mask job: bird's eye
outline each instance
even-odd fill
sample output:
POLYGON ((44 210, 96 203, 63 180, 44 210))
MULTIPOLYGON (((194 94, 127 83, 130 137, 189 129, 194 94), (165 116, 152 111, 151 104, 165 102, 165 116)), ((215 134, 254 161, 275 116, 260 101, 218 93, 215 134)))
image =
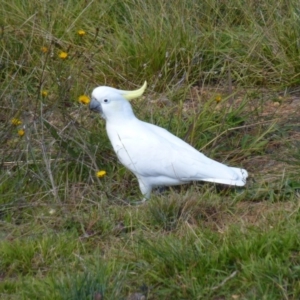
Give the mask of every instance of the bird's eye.
POLYGON ((107 103, 108 101, 108 99, 104 99, 103 102, 107 103))

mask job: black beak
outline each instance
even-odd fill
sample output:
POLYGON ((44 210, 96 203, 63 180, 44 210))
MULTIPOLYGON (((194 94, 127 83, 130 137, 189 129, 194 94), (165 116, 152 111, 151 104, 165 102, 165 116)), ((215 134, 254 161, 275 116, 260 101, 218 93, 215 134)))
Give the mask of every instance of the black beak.
POLYGON ((102 110, 101 105, 97 100, 93 99, 92 99, 89 105, 89 109, 94 112, 102 113, 102 110))

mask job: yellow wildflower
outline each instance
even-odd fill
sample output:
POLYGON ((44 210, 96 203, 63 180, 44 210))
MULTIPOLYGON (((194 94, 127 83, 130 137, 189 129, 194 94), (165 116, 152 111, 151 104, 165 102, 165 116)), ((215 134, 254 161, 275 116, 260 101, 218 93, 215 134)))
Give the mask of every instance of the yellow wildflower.
POLYGON ((217 96, 216 94, 215 100, 216 102, 220 102, 222 99, 221 95, 219 93, 217 96))
POLYGON ((43 53, 47 53, 48 52, 48 48, 44 46, 42 48, 41 46, 41 50, 43 53))
POLYGON ((42 97, 47 97, 48 95, 48 91, 46 90, 42 90, 41 93, 42 97))
POLYGON ((23 129, 19 129, 18 131, 18 135, 21 137, 25 134, 25 130, 23 129))
POLYGON ((18 118, 14 118, 11 120, 11 124, 15 126, 17 126, 21 124, 22 124, 21 120, 17 119, 18 118))
POLYGON ((106 175, 106 171, 102 170, 101 170, 97 172, 96 171, 96 176, 99 178, 101 178, 105 176, 106 175))
POLYGON ((87 33, 83 30, 78 30, 77 32, 79 36, 83 36, 87 33))
POLYGON ((58 58, 65 59, 68 57, 68 53, 63 51, 61 51, 58 56, 60 57, 58 58))
POLYGON ((81 97, 80 95, 78 99, 79 101, 79 102, 85 105, 89 104, 90 102, 90 98, 89 97, 85 95, 81 95, 81 97))

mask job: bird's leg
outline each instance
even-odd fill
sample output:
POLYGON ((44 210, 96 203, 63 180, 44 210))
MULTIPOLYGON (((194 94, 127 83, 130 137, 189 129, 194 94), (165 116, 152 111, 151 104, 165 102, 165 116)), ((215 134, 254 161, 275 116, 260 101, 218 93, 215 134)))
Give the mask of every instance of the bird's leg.
POLYGON ((141 179, 143 178, 138 178, 139 185, 140 189, 141 192, 144 197, 143 196, 142 202, 144 202, 149 199, 151 194, 152 188, 152 186, 148 184, 145 183, 145 180, 141 179))
POLYGON ((157 194, 161 194, 168 190, 168 187, 166 186, 159 186, 155 189, 155 193, 157 194))
MULTIPOLYGON (((148 189, 142 190, 141 185, 140 186, 140 187, 142 194, 145 190, 145 194, 143 194, 144 196, 141 201, 134 202, 135 205, 137 205, 145 203, 150 197, 151 192, 152 190, 152 186, 148 186, 148 189)), ((160 194, 164 192, 169 188, 165 186, 159 186, 161 187, 157 187, 155 192, 158 194, 160 194)), ((145 187, 144 183, 142 186, 145 187)))
POLYGON ((152 189, 152 186, 150 185, 145 184, 145 182, 142 178, 138 178, 139 185, 141 192, 143 195, 143 196, 142 200, 138 201, 130 201, 130 204, 133 205, 139 205, 145 203, 150 197, 152 189))

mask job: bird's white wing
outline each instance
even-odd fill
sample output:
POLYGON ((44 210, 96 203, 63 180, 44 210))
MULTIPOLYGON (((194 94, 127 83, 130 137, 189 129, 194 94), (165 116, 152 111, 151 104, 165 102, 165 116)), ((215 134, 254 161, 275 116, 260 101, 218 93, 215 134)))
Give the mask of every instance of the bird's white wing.
POLYGON ((228 181, 232 182, 239 179, 238 174, 230 168, 207 157, 180 139, 164 129, 148 123, 139 121, 119 130, 117 136, 111 139, 114 149, 123 165, 130 169, 134 173, 144 177, 157 177, 161 176, 166 177, 173 178, 179 182, 186 182, 194 180, 204 180, 230 184, 228 181))
POLYGON ((142 122, 145 127, 147 127, 154 133, 158 136, 159 136, 166 141, 168 141, 170 144, 175 145, 181 148, 194 152, 195 155, 198 155, 203 156, 203 162, 204 164, 206 160, 204 159, 208 159, 207 162, 208 164, 210 160, 205 155, 198 151, 190 145, 181 139, 171 133, 165 129, 161 127, 149 123, 143 122, 142 122))

